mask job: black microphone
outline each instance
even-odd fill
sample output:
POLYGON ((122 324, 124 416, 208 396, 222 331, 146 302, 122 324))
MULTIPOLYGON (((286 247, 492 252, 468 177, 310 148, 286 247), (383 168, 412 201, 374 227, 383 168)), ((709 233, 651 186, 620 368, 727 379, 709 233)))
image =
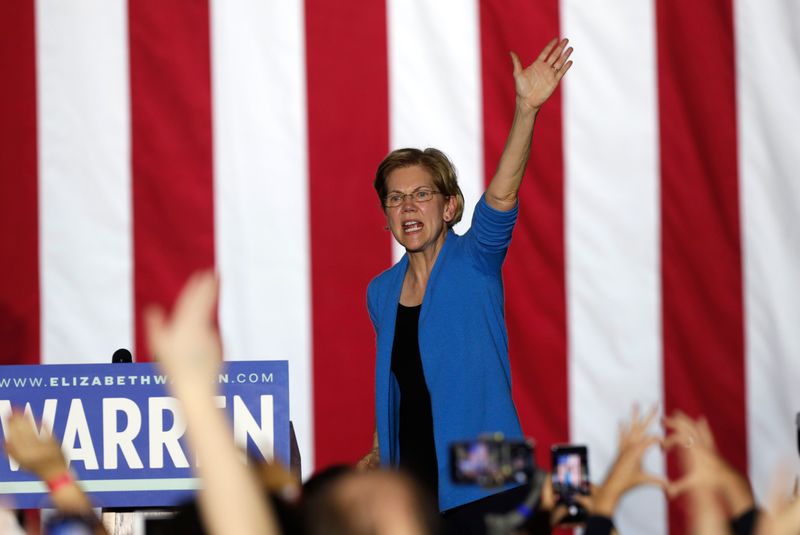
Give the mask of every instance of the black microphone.
POLYGON ((129 350, 124 348, 120 348, 113 353, 112 359, 112 363, 132 363, 133 361, 132 355, 129 350))

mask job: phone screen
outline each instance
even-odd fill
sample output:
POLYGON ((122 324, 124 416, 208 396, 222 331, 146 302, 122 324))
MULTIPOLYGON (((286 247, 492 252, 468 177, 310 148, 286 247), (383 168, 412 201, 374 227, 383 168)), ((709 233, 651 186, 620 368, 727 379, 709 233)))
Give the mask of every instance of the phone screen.
POLYGON ((580 445, 558 445, 552 447, 552 483, 553 491, 557 498, 557 503, 567 505, 569 517, 564 521, 573 522, 585 518, 586 512, 574 499, 575 494, 589 495, 590 485, 587 455, 587 447, 580 445))
POLYGON ((451 458, 451 477, 454 483, 469 484, 476 484, 486 487, 500 486, 509 483, 528 483, 534 471, 533 450, 531 443, 527 441, 508 441, 500 439, 488 438, 453 443, 450 448, 451 458))

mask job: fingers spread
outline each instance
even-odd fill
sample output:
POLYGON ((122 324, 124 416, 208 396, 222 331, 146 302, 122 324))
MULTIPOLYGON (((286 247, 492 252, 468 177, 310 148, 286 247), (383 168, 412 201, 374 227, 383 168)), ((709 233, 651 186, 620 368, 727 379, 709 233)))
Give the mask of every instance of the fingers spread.
POLYGON ((548 57, 558 41, 558 38, 553 38, 545 47, 540 54, 537 59, 537 61, 545 61, 548 57))
POLYGON ((654 404, 649 410, 643 420, 642 425, 644 429, 648 428, 652 423, 655 419, 658 414, 658 410, 659 408, 658 404, 654 404))
POLYGON ((573 63, 571 60, 566 63, 563 68, 559 69, 557 72, 557 81, 559 81, 566 73, 571 67, 573 63))
POLYGON ((568 42, 568 39, 562 39, 558 44, 551 52, 548 56, 545 62, 552 67, 562 54, 568 42))

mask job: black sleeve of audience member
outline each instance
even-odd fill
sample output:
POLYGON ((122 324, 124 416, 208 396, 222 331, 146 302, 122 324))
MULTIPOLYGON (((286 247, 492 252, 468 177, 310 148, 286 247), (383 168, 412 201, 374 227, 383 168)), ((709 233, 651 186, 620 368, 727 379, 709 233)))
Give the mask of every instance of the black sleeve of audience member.
POLYGON ((532 535, 548 535, 552 532, 550 524, 551 516, 550 511, 536 511, 532 517, 528 520, 524 526, 526 529, 525 533, 532 535))
POLYGON ((583 533, 585 535, 609 535, 614 528, 614 525, 612 519, 606 516, 592 515, 587 520, 585 529, 583 533))
POLYGON ((738 517, 731 520, 730 524, 732 531, 735 535, 749 535, 754 533, 754 528, 758 519, 758 510, 754 507, 753 507, 738 517))

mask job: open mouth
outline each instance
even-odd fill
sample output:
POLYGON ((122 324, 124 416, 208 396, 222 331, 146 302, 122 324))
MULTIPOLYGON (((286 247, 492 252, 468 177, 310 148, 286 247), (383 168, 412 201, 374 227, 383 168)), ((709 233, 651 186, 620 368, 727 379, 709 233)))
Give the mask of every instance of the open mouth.
POLYGON ((410 220, 404 222, 402 226, 404 233, 408 234, 415 233, 421 231, 423 226, 422 222, 415 220, 410 220))

